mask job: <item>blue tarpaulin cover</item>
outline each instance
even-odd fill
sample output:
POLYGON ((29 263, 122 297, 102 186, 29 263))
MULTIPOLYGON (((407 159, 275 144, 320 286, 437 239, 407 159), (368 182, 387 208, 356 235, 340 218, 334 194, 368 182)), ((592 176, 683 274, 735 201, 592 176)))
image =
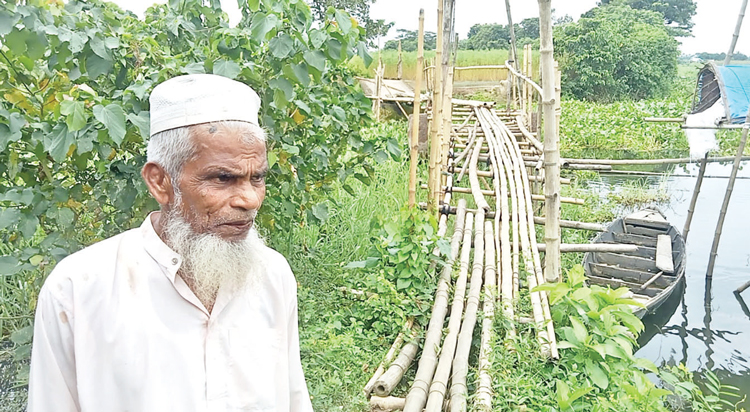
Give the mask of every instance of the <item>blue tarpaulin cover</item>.
POLYGON ((728 113, 729 115, 728 122, 733 123, 743 123, 750 107, 750 65, 730 65, 726 66, 715 66, 718 70, 721 81, 723 86, 721 91, 728 106, 728 113))

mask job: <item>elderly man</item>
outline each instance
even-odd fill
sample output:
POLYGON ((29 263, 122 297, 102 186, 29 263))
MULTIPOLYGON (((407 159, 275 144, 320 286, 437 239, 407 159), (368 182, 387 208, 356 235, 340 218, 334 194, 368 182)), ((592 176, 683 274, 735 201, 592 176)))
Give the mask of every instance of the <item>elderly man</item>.
POLYGON ((63 259, 46 280, 38 299, 29 388, 29 411, 81 411, 102 412, 125 411, 312 411, 300 362, 297 320, 296 282, 284 257, 264 245, 253 228, 254 218, 264 199, 267 162, 264 131, 258 125, 259 98, 253 90, 241 83, 215 75, 192 75, 173 78, 157 86, 151 96, 151 137, 147 148, 148 160, 141 173, 149 190, 162 209, 149 215, 140 227, 98 243, 63 259))

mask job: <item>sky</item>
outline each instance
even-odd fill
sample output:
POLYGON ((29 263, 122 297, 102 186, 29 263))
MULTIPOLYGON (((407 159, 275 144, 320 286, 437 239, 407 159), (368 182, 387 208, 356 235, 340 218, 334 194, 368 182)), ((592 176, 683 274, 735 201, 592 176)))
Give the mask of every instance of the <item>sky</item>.
MULTIPOLYGON (((693 54, 699 52, 726 52, 729 47, 742 0, 696 0, 697 12, 694 18, 693 37, 678 39, 682 42, 681 51, 685 54, 693 54)), ((436 31, 437 0, 376 0, 370 11, 371 18, 395 22, 388 36, 380 41, 383 45, 386 39, 396 37, 397 29, 417 30, 419 9, 425 8, 425 28, 429 31, 436 31)), ((466 38, 469 29, 473 24, 492 23, 508 24, 504 0, 458 0, 456 7, 456 27, 460 38, 466 38)), ((552 0, 555 17, 569 15, 577 20, 581 14, 596 6, 597 0, 552 0)), ((513 22, 517 23, 526 18, 539 16, 537 2, 532 0, 510 0, 513 22)), ((144 10, 155 2, 154 0, 113 0, 123 8, 128 9, 142 16, 144 10)), ((750 54, 750 16, 744 23, 735 51, 750 54)), ((236 0, 221 0, 225 10, 230 14, 230 19, 238 13, 236 0)), ((165 4, 165 0, 156 1, 165 4)))

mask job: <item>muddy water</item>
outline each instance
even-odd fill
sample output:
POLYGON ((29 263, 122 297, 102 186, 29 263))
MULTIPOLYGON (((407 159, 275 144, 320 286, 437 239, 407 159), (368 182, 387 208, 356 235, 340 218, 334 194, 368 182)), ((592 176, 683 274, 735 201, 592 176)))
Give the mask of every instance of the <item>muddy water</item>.
MULTIPOLYGON (((728 179, 731 169, 731 164, 709 164, 705 173, 709 178, 704 179, 688 237, 686 281, 682 291, 678 290, 656 313, 643 319, 646 329, 640 340, 641 347, 637 354, 653 361, 658 365, 682 362, 692 371, 711 370, 719 376, 723 383, 738 387, 743 395, 750 395, 750 288, 739 297, 732 292, 750 279, 750 162, 744 162, 738 176, 727 213, 712 279, 706 279, 707 265, 716 226, 728 179)), ((669 202, 658 206, 673 225, 682 230, 696 180, 698 166, 688 165, 671 166, 673 175, 667 178, 647 178, 652 187, 665 186, 670 198, 669 202)), ((617 190, 623 182, 634 178, 614 175, 603 175, 602 182, 592 184, 601 191, 617 190)), ((750 400, 739 405, 750 409, 750 400)))

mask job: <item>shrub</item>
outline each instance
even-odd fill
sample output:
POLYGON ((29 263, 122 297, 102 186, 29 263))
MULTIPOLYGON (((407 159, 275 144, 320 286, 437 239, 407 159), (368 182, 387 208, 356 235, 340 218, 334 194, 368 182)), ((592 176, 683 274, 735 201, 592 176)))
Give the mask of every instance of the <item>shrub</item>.
POLYGON ((560 63, 563 91, 579 99, 608 102, 629 98, 642 99, 664 95, 668 92, 673 79, 677 74, 678 42, 668 34, 661 15, 651 11, 633 9, 627 6, 606 6, 593 9, 578 21, 561 26, 555 33, 555 53, 560 63))

